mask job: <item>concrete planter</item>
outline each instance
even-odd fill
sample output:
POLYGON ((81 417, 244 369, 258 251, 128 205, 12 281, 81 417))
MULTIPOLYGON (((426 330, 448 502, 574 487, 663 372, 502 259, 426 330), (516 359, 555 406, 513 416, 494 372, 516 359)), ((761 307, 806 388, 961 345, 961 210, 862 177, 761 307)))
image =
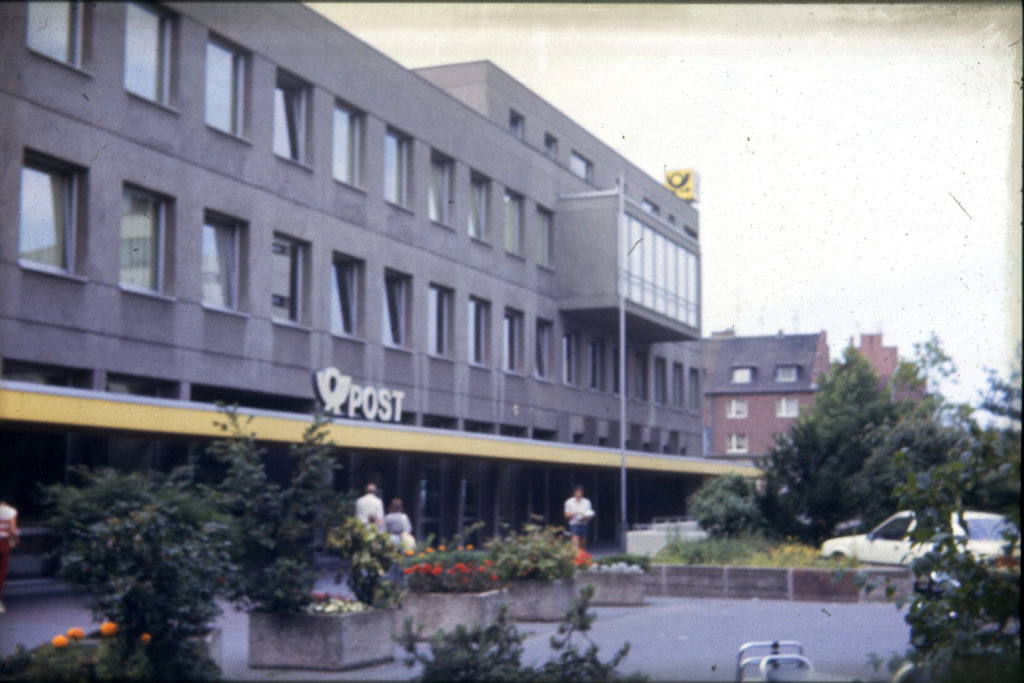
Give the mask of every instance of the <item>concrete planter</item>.
POLYGON ((211 627, 205 636, 197 639, 199 650, 215 662, 218 668, 222 668, 222 630, 218 627, 211 627))
POLYGON ((643 604, 647 589, 644 574, 637 573, 585 571, 577 574, 575 581, 577 591, 587 585, 594 586, 594 595, 590 604, 597 606, 615 606, 638 605, 643 604))
POLYGON ((249 612, 249 666, 253 668, 286 668, 336 671, 360 667, 393 660, 395 644, 391 638, 395 628, 395 610, 383 609, 349 614, 323 615, 300 614, 280 615, 257 612, 249 612))
POLYGON ((501 603, 506 602, 507 591, 502 589, 478 593, 423 593, 409 592, 405 598, 402 607, 397 616, 399 625, 407 618, 412 618, 414 627, 423 626, 420 637, 428 640, 439 630, 450 632, 459 624, 469 627, 493 623, 497 618, 501 603))
POLYGON ((570 578, 552 581, 530 580, 509 581, 505 603, 508 605, 508 618, 517 621, 559 621, 569 609, 575 593, 575 580, 570 578))

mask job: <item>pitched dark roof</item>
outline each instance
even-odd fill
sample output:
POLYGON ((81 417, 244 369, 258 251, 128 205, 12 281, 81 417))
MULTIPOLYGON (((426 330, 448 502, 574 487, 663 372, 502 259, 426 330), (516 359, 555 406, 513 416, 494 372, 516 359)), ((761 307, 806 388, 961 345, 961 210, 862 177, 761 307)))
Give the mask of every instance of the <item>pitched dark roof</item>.
MULTIPOLYGON (((705 393, 730 393, 745 394, 752 393, 812 391, 816 389, 815 362, 819 341, 823 333, 797 335, 780 335, 749 337, 714 337, 701 340, 703 360, 706 370, 705 393), (798 368, 796 382, 776 382, 776 369, 781 366, 794 366, 798 368), (750 383, 739 384, 731 382, 733 368, 752 368, 752 379, 750 383)), ((827 367, 827 357, 817 367, 827 367)))

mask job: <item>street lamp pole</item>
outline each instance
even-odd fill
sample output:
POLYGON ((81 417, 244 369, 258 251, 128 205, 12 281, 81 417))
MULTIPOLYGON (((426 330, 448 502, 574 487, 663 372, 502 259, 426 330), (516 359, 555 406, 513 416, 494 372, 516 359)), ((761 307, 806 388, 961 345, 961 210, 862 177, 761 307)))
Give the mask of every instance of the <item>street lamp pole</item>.
POLYGON ((617 276, 619 327, 619 352, 618 375, 620 411, 619 428, 620 466, 620 550, 625 554, 628 528, 627 513, 626 424, 626 352, 626 334, 625 295, 628 259, 627 250, 629 246, 626 235, 624 189, 624 176, 620 174, 618 185, 619 195, 618 200, 618 271, 617 276))

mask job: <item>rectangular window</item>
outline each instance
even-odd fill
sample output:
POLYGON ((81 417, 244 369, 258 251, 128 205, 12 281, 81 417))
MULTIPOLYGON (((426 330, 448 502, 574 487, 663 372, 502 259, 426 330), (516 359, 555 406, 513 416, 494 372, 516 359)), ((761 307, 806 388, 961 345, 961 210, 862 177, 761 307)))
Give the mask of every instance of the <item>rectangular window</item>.
POLYGON ((729 434, 727 445, 727 453, 743 454, 748 452, 748 437, 744 434, 735 434, 729 434))
POLYGON ((748 403, 746 399, 729 399, 726 404, 726 417, 732 419, 739 419, 748 417, 748 403))
POLYGON ((701 381, 700 371, 696 368, 690 368, 689 373, 687 389, 687 406, 690 411, 699 411, 701 408, 701 392, 700 379, 701 381))
POLYGON ((787 365, 785 366, 777 366, 775 374, 775 381, 781 383, 791 383, 797 381, 798 373, 798 366, 787 365))
POLYGON ((298 162, 305 162, 306 129, 306 102, 308 89, 307 85, 278 71, 274 96, 273 150, 276 155, 298 162))
POLYGON ((620 351, 618 345, 612 349, 612 393, 618 396, 620 388, 620 351))
POLYGON ((384 278, 384 289, 383 332, 382 337, 386 345, 397 347, 408 346, 408 331, 409 299, 411 287, 411 280, 409 276, 391 271, 386 271, 384 278))
POLYGON ((525 133, 525 120, 523 116, 514 110, 511 110, 509 116, 509 130, 510 134, 517 139, 523 140, 525 133))
POLYGON ((570 153, 569 168, 572 173, 580 178, 589 182, 592 181, 593 171, 593 166, 591 162, 574 150, 570 153))
POLYGON ((78 170, 37 160, 26 155, 21 174, 19 225, 19 258, 65 271, 72 271, 74 245, 76 233, 78 170))
POLYGON ((211 39, 207 44, 206 59, 205 119, 207 124, 215 128, 237 136, 242 136, 244 121, 244 90, 246 57, 243 53, 219 41, 211 39))
POLYGON ((479 365, 486 364, 487 358, 489 315, 489 302, 470 296, 468 304, 468 358, 471 363, 479 365))
POLYGON ((471 184, 470 209, 468 221, 468 231, 470 236, 476 239, 487 240, 488 229, 487 225, 489 208, 489 181, 485 177, 474 174, 471 178, 471 184))
POLYGON ((514 254, 521 254, 521 226, 523 201, 522 197, 507 190, 504 196, 504 219, 505 251, 514 254))
POLYGON ((450 208, 452 203, 451 186, 452 171, 453 165, 451 159, 435 154, 431 159, 430 185, 428 211, 430 220, 447 225, 450 220, 450 208))
POLYGON ((337 180, 352 185, 358 185, 360 181, 359 166, 361 154, 361 145, 362 115, 341 105, 336 105, 333 112, 332 171, 333 177, 337 180))
POLYGON ((130 92, 150 100, 165 104, 169 101, 171 49, 171 18, 148 5, 129 3, 126 7, 126 27, 124 73, 125 88, 130 92))
POLYGON ((331 301, 331 331, 335 334, 354 336, 358 333, 358 325, 360 306, 360 294, 362 290, 363 262, 359 260, 343 254, 335 254, 332 262, 331 301))
POLYGON ((753 372, 751 367, 737 367, 731 369, 731 383, 738 384, 748 384, 752 382, 753 372))
POLYGON ((155 291, 161 290, 163 245, 167 204, 166 200, 150 193, 126 187, 123 193, 123 210, 120 235, 120 284, 155 291))
POLYGON ((676 408, 683 408, 684 400, 684 369, 682 364, 678 363, 673 363, 672 370, 672 406, 676 408))
POLYGON ((405 206, 407 199, 408 183, 409 139, 395 131, 390 130, 385 134, 384 145, 384 198, 391 203, 405 206))
POLYGON ((202 267, 201 294, 203 303, 213 306, 233 309, 238 307, 239 297, 239 280, 240 244, 242 225, 239 221, 206 213, 202 231, 202 267))
POLYGON ((552 323, 537 318, 536 325, 535 372, 538 377, 542 378, 546 378, 550 376, 551 340, 552 340, 552 323))
POLYGON ((667 366, 665 358, 655 358, 654 371, 654 395, 656 403, 662 405, 667 404, 667 366))
POLYGON ((27 31, 27 44, 29 48, 54 59, 76 66, 82 66, 83 17, 84 9, 82 2, 34 2, 28 2, 27 31))
POLYGON ((544 142, 545 155, 552 159, 557 159, 558 149, 558 139, 549 133, 546 132, 544 142))
POLYGON ((634 357, 633 388, 633 397, 645 401, 648 399, 648 357, 646 353, 642 352, 637 352, 634 357))
POLYGON ((643 210, 651 214, 656 216, 660 214, 660 208, 655 203, 645 198, 642 201, 642 206, 643 210))
POLYGON ((563 382, 567 384, 574 385, 578 383, 578 358, 579 334, 574 331, 568 331, 564 333, 562 343, 563 351, 562 355, 563 361, 563 382))
POLYGON ((587 360, 589 372, 588 386, 591 390, 604 391, 604 343, 602 339, 596 338, 591 338, 588 343, 588 356, 587 360))
POLYGON ((785 418, 794 418, 799 416, 799 401, 794 397, 784 397, 776 400, 776 417, 785 418))
POLYGON ((271 311, 272 317, 283 320, 298 322, 302 313, 301 306, 302 278, 305 256, 305 246, 297 240, 275 233, 271 246, 271 311))
POLYGON ((428 337, 429 353, 439 356, 444 356, 449 354, 451 328, 451 309, 453 297, 453 290, 434 284, 430 284, 428 292, 428 337))
POLYGON ((546 267, 552 267, 553 263, 553 217, 552 213, 544 209, 538 207, 537 214, 537 260, 538 264, 546 267))
POLYGON ((522 366, 522 352, 523 314, 513 309, 505 309, 503 324, 503 370, 511 372, 519 371, 522 366))

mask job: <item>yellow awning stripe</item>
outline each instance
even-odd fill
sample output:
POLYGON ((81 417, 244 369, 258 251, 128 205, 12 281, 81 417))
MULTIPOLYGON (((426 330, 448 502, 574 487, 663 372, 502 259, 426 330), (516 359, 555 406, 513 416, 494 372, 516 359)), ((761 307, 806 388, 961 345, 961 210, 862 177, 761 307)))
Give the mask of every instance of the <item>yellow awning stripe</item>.
MULTIPOLYGON (((139 401, 128 398, 119 399, 60 393, 0 389, 0 422, 16 422, 74 429, 108 430, 162 436, 217 438, 226 434, 215 423, 224 421, 220 413, 190 404, 175 405, 169 401, 139 401)), ((439 454, 551 464, 620 467, 619 451, 464 433, 367 423, 340 421, 329 425, 329 437, 339 448, 439 454)), ((661 457, 629 452, 626 457, 628 469, 647 471, 705 475, 737 474, 754 477, 761 476, 757 468, 733 464, 678 457, 661 457)), ((297 443, 310 422, 309 418, 280 416, 241 409, 240 414, 252 412, 256 417, 244 427, 263 441, 297 443)))

